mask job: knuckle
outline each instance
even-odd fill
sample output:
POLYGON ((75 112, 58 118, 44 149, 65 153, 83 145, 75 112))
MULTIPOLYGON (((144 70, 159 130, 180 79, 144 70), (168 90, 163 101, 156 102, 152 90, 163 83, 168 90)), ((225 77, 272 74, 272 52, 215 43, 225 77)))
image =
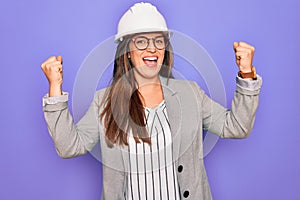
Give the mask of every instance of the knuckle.
POLYGON ((49 60, 56 60, 56 57, 52 55, 52 56, 49 57, 49 60))
POLYGON ((51 67, 50 63, 46 63, 45 66, 46 69, 49 69, 51 67))

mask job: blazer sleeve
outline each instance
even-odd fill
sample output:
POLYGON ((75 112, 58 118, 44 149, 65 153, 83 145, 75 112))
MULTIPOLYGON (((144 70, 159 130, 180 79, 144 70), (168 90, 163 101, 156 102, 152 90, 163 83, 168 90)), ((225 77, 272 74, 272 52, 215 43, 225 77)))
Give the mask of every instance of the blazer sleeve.
POLYGON ((231 109, 227 109, 215 102, 206 95, 202 90, 200 91, 202 98, 202 115, 203 129, 209 131, 218 135, 223 138, 243 138, 247 137, 250 133, 252 129, 254 124, 256 111, 258 107, 260 89, 262 84, 262 79, 259 75, 257 80, 246 80, 236 76, 236 83, 237 81, 236 90, 231 105, 231 109))
MULTIPOLYGON (((73 118, 69 110, 68 105, 68 101, 57 101, 53 103, 44 103, 43 106, 44 115, 46 123, 47 123, 49 132, 55 145, 56 150, 59 156, 63 158, 69 158, 78 156, 84 154, 92 149, 99 140, 99 123, 100 125, 99 116, 99 95, 96 93, 92 102, 90 105, 88 110, 84 116, 80 120, 77 124, 74 124, 73 118)), ((49 102, 48 100, 43 102, 49 102)))

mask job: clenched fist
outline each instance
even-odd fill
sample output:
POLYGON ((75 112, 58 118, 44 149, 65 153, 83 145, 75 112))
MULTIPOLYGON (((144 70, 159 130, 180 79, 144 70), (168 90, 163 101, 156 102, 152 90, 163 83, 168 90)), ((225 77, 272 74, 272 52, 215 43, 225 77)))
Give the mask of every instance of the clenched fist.
POLYGON ((62 64, 62 57, 60 56, 54 57, 56 56, 50 56, 46 61, 41 64, 41 67, 48 80, 49 84, 49 96, 58 96, 62 94, 62 91, 61 86, 63 81, 62 64))
POLYGON ((254 55, 255 48, 252 46, 244 42, 234 42, 233 46, 235 53, 236 63, 238 66, 240 71, 244 73, 246 73, 251 72, 252 68, 252 63, 254 55))

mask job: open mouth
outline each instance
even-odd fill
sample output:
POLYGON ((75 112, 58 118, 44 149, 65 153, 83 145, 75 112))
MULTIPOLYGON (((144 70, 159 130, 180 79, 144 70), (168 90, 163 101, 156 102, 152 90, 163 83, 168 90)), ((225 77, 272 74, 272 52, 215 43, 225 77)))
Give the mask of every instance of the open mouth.
POLYGON ((146 65, 150 67, 156 66, 157 64, 158 57, 152 56, 154 57, 144 57, 143 60, 146 65))

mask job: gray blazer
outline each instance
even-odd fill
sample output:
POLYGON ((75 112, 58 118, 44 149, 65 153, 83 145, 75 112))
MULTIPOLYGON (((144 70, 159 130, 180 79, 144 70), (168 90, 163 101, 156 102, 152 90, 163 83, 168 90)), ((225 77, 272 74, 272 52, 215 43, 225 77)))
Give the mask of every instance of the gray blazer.
MULTIPOLYGON (((167 82, 166 78, 161 78, 166 106, 171 128, 173 143, 173 155, 175 164, 181 199, 200 200, 208 200, 212 198, 203 160, 203 152, 202 133, 204 129, 214 133, 223 138, 244 138, 248 136, 253 126, 255 117, 255 113, 258 106, 258 96, 262 82, 262 78, 258 76, 258 80, 253 81, 249 80, 244 80, 237 77, 237 85, 231 109, 227 109, 210 99, 199 87, 196 83, 188 81, 171 79, 167 82)), ((45 118, 48 125, 50 135, 53 139, 57 151, 60 156, 64 158, 69 158, 84 154, 92 149, 96 143, 100 141, 103 169, 103 199, 110 200, 125 199, 127 184, 127 171, 125 163, 129 162, 125 148, 117 146, 110 148, 106 145, 104 129, 99 119, 99 115, 103 109, 98 106, 104 94, 105 88, 96 92, 93 101, 84 117, 75 125, 68 108, 67 102, 61 97, 56 98, 52 97, 45 97, 43 109, 45 118)))

